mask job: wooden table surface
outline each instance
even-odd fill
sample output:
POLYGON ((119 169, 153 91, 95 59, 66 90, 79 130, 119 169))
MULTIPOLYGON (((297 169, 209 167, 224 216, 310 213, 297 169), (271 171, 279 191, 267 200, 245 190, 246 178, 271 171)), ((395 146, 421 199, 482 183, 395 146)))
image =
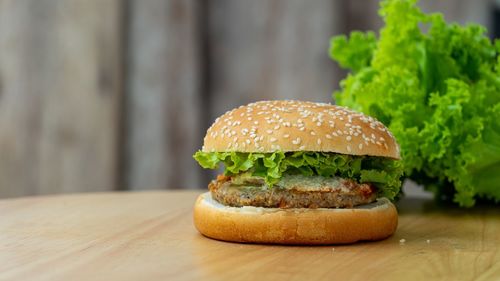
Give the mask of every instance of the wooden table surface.
POLYGON ((100 193, 0 200, 0 280, 260 280, 500 280, 500 208, 481 208, 472 210, 444 209, 439 208, 429 201, 405 199, 399 203, 400 222, 396 235, 384 241, 340 246, 272 246, 228 243, 212 240, 199 235, 193 226, 191 209, 198 192, 190 191, 170 192, 100 193))

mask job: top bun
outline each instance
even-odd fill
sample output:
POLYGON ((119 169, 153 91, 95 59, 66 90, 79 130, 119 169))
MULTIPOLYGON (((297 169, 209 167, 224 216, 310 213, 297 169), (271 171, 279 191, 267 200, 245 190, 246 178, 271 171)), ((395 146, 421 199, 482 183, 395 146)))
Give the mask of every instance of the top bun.
POLYGON ((289 152, 300 151, 333 152, 342 154, 357 155, 379 156, 400 159, 399 146, 393 136, 383 124, 372 117, 351 110, 344 107, 329 104, 300 101, 276 101, 261 101, 242 106, 227 112, 215 120, 205 136, 202 151, 207 152, 256 152, 267 153, 277 151, 289 152))

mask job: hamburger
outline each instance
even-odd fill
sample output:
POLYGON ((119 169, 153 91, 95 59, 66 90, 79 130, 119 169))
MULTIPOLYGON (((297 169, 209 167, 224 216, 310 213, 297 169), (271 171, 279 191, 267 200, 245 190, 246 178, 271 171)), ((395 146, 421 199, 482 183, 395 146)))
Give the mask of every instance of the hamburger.
POLYGON ((199 196, 194 207, 194 223, 199 232, 208 237, 226 241, 254 243, 292 244, 334 244, 351 243, 363 240, 379 240, 388 237, 396 230, 398 218, 396 208, 391 202, 400 191, 402 170, 399 160, 400 156, 399 147, 394 137, 383 124, 371 117, 336 105, 301 101, 260 101, 231 110, 219 117, 207 131, 202 149, 194 154, 194 158, 203 168, 216 169, 222 164, 224 171, 208 184, 209 191, 199 196))

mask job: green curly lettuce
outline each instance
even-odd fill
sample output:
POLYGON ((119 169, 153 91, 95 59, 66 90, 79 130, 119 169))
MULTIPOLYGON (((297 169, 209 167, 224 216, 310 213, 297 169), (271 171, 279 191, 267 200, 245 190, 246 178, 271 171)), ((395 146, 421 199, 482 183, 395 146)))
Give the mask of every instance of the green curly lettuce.
POLYGON ((380 13, 385 23, 377 42, 372 33, 351 32, 349 38, 342 35, 331 38, 330 56, 343 67, 352 71, 341 83, 341 90, 333 94, 337 104, 347 106, 375 117, 388 126, 400 143, 404 169, 407 176, 434 192, 438 198, 452 199, 461 206, 470 207, 474 205, 477 198, 485 198, 500 203, 500 40, 491 41, 485 34, 485 28, 478 25, 461 26, 457 24, 447 24, 440 13, 424 14, 416 5, 415 0, 386 0, 381 3, 380 13))
POLYGON ((209 169, 217 169, 220 163, 224 164, 224 173, 227 175, 236 175, 246 172, 250 172, 252 176, 263 177, 267 185, 271 187, 281 179, 284 174, 301 174, 307 176, 321 176, 326 177, 339 176, 345 178, 350 178, 362 183, 373 183, 377 188, 379 195, 390 199, 394 199, 400 190, 401 183, 400 178, 403 172, 400 161, 381 157, 357 156, 319 152, 294 152, 252 153, 230 152, 207 152, 197 151, 194 156, 195 160, 204 168, 209 169))

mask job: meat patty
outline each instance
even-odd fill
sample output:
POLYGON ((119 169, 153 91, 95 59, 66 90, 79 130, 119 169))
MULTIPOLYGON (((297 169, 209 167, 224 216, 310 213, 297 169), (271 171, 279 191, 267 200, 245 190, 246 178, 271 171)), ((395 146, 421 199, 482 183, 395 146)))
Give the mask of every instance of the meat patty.
POLYGON ((295 208, 350 208, 358 205, 372 203, 376 198, 376 190, 371 184, 365 183, 358 183, 351 179, 345 179, 337 177, 327 178, 318 176, 308 177, 300 175, 287 175, 271 188, 265 184, 263 179, 254 177, 243 180, 235 178, 220 176, 209 184, 209 189, 214 199, 220 203, 225 205, 237 207, 248 206, 264 207, 295 208))

